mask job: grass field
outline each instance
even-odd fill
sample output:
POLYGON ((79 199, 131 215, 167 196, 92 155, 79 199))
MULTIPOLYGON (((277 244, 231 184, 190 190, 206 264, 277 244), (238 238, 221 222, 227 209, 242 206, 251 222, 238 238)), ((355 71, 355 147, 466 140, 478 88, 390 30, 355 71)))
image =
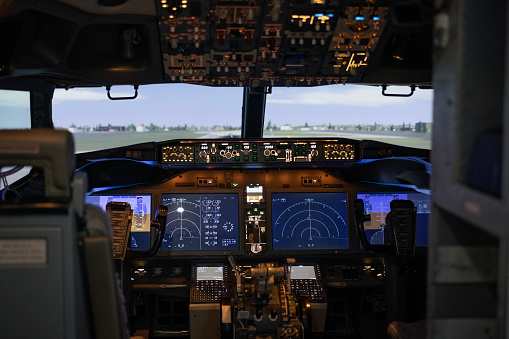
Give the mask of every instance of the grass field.
MULTIPOLYGON (((95 150, 104 149, 147 142, 156 142, 174 139, 204 139, 223 138, 231 135, 240 136, 240 131, 211 132, 175 131, 169 131, 165 132, 102 132, 74 133, 76 148, 76 152, 83 152, 95 150)), ((350 138, 356 140, 372 140, 418 148, 431 149, 431 133, 400 132, 338 131, 331 132, 327 131, 275 131, 265 133, 264 137, 269 138, 306 138, 310 137, 331 138, 350 138)))

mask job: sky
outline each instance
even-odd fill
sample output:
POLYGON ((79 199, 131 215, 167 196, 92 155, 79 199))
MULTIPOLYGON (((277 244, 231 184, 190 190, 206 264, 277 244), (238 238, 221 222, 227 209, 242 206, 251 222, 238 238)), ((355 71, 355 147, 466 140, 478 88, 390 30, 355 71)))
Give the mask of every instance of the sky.
MULTIPOLYGON (((86 125, 90 126, 103 125, 142 125, 174 126, 181 125, 210 126, 219 125, 240 126, 242 105, 243 89, 234 87, 227 88, 208 87, 183 84, 140 85, 138 98, 133 100, 111 101, 107 97, 105 88, 55 90, 53 102, 53 116, 56 127, 68 127, 73 123, 78 126, 86 125)), ((432 121, 432 90, 417 90, 411 98, 387 97, 382 96, 380 87, 353 85, 331 85, 329 86, 294 88, 272 88, 272 94, 267 94, 265 125, 269 122, 278 126, 285 124, 297 125, 342 124, 403 124, 432 121)), ((111 96, 131 96, 135 93, 131 86, 112 87, 111 96)), ((409 87, 389 87, 388 93, 409 93, 409 87)))

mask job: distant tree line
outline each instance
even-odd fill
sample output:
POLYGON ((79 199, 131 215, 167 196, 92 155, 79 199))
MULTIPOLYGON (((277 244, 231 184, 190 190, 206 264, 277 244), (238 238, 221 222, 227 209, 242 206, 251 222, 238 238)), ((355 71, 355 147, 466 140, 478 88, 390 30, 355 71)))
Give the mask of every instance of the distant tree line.
MULTIPOLYGON (((385 125, 375 123, 373 124, 350 124, 346 125, 327 123, 329 124, 310 125, 306 122, 302 125, 293 126, 289 124, 278 126, 269 120, 265 126, 265 130, 270 131, 301 130, 341 131, 408 131, 424 133, 430 133, 432 128, 432 123, 419 122, 414 125, 408 123, 385 125)), ((120 132, 125 131, 212 131, 228 131, 241 130, 240 126, 223 125, 205 126, 187 125, 167 126, 165 125, 161 126, 151 123, 148 125, 136 125, 132 123, 126 126, 104 125, 99 124, 94 127, 84 125, 79 127, 73 123, 68 127, 75 131, 91 132, 92 131, 116 131, 120 132)))

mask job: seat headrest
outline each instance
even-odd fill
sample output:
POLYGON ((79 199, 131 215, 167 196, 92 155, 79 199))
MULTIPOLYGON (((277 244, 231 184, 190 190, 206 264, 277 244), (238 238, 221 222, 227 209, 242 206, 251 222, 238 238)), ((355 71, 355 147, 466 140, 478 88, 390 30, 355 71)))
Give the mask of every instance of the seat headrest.
POLYGON ((44 168, 45 177, 45 196, 55 198, 69 198, 71 195, 71 181, 75 166, 74 141, 71 133, 65 130, 41 129, 36 129, 32 130, 2 130, 0 133, 0 167, 4 166, 25 165, 44 168))

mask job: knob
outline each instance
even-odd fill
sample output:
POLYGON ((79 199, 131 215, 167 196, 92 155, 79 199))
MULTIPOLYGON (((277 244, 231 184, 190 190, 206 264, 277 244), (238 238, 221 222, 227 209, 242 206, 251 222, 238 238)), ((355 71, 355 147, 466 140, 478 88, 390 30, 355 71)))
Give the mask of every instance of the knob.
POLYGON ((269 316, 270 320, 275 321, 277 318, 277 311, 276 309, 272 309, 269 316))

